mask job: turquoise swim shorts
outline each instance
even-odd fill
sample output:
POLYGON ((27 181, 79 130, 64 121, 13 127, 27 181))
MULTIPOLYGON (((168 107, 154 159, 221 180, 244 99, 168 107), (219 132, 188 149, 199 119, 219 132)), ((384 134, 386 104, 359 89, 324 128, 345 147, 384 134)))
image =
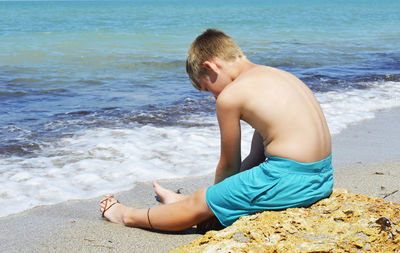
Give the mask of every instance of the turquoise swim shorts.
POLYGON ((277 157, 268 157, 266 161, 255 167, 232 176, 215 185, 209 187, 206 192, 206 200, 209 206, 223 226, 229 226, 241 216, 252 214, 264 210, 276 210, 294 207, 305 207, 331 195, 333 184, 333 169, 330 156, 315 163, 301 163, 289 159, 277 157))

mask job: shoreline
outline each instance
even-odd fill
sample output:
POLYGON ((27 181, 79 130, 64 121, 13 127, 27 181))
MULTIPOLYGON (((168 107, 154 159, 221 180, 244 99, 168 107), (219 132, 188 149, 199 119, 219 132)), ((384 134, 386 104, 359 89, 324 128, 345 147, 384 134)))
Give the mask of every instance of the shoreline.
POLYGON ((333 136, 332 140, 333 160, 333 164, 335 169, 356 164, 371 164, 395 160, 400 161, 400 106, 386 110, 376 111, 373 119, 362 121, 348 127, 338 134, 333 136))
MULTIPOLYGON (((73 200, 54 205, 36 207, 30 210, 0 218, 0 243, 7 252, 132 252, 165 252, 188 243, 200 235, 191 230, 178 233, 165 233, 153 232, 143 229, 129 228, 110 223, 101 218, 98 205, 101 195, 97 198, 86 200, 73 200)), ((400 133, 396 119, 400 119, 400 108, 394 108, 384 111, 378 111, 374 119, 363 121, 344 130, 340 134, 333 136, 333 162, 335 170, 335 188, 346 188, 353 192, 382 197, 389 201, 400 202, 400 188, 398 184, 400 177, 400 133)), ((152 187, 151 182, 139 183, 131 190, 114 194, 122 203, 137 208, 146 208, 157 205, 152 187)), ((164 186, 173 189, 183 188, 182 193, 189 194, 201 187, 205 187, 212 184, 213 174, 205 176, 166 180, 159 180, 164 186)))

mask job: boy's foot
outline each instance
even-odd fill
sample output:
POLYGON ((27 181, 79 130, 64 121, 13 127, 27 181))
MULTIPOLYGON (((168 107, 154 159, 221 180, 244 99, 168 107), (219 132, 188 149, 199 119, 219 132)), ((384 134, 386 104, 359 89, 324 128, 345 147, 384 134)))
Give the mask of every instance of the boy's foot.
POLYGON ((117 200, 111 195, 106 195, 100 202, 100 211, 102 212, 102 216, 110 221, 114 223, 120 224, 124 224, 123 218, 124 214, 127 209, 124 205, 120 204, 118 200, 117 200))
POLYGON ((170 190, 163 187, 159 184, 156 182, 154 182, 153 185, 155 192, 158 197, 160 202, 163 204, 168 204, 180 201, 186 198, 187 196, 170 190))

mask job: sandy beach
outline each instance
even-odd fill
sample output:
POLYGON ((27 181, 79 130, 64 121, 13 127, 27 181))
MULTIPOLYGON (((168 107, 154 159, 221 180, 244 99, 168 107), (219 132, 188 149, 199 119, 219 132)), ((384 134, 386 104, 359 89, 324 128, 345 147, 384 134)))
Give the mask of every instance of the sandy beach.
MULTIPOLYGON (((100 197, 88 200, 74 200, 55 205, 38 207, 21 213, 0 218, 0 252, 166 252, 189 242, 199 236, 194 231, 190 230, 179 233, 162 233, 133 228, 112 224, 101 217, 98 206, 100 197)), ((333 152, 335 172, 335 188, 347 188, 353 192, 371 195, 384 198, 389 201, 400 202, 400 133, 399 129, 400 107, 391 110, 378 112, 376 118, 366 121, 348 128, 333 138, 333 152)), ((147 208, 158 204, 155 200, 151 182, 140 183, 132 190, 115 194, 122 203, 138 208, 147 208)), ((201 187, 207 186, 212 183, 213 175, 165 181, 161 181, 165 186, 174 189, 182 188, 183 194, 188 194, 201 187)))

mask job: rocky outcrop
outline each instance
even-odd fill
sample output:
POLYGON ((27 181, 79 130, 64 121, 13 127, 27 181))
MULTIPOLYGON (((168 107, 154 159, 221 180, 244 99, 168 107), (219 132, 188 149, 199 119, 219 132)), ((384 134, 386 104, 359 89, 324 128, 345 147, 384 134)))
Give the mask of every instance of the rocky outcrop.
POLYGON ((351 193, 346 190, 335 189, 331 196, 307 208, 293 208, 280 211, 266 211, 248 216, 242 217, 231 226, 219 231, 210 231, 188 244, 171 252, 400 252, 400 204, 386 201, 384 199, 351 193))

